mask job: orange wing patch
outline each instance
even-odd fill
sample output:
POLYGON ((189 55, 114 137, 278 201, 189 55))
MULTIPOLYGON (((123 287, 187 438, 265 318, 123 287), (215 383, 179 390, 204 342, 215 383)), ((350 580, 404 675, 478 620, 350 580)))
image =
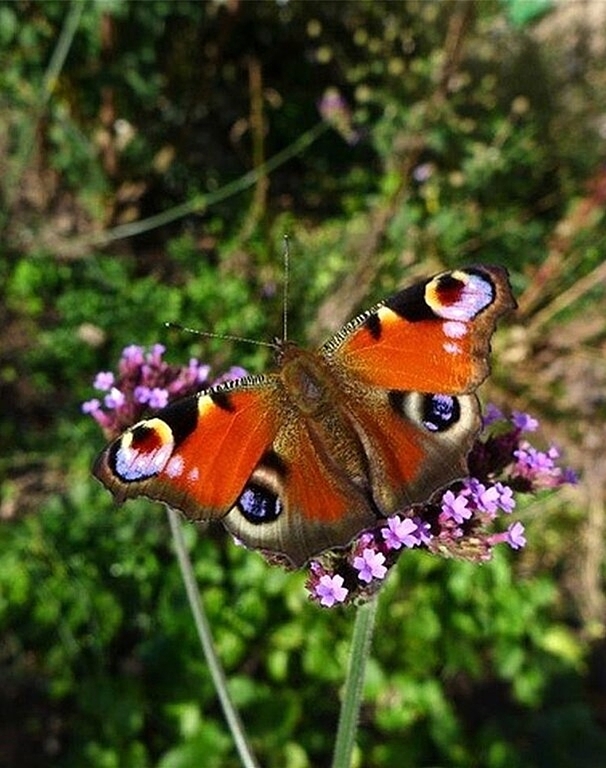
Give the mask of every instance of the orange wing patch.
POLYGON ((380 338, 373 335, 372 326, 364 326, 353 332, 339 351, 339 362, 345 366, 348 373, 370 384, 390 389, 426 392, 458 393, 466 390, 474 377, 474 369, 477 364, 471 355, 467 324, 432 320, 411 323, 386 307, 381 307, 376 314, 380 323, 380 338))
POLYGON ((173 481, 178 489, 186 488, 188 496, 202 509, 228 510, 234 503, 264 451, 271 445, 277 431, 278 411, 271 406, 268 396, 271 391, 243 389, 229 394, 229 408, 219 407, 208 394, 200 397, 198 406, 199 418, 197 427, 175 451, 172 461, 180 461, 182 471, 172 476, 170 461, 161 475, 163 481, 169 484, 173 481))

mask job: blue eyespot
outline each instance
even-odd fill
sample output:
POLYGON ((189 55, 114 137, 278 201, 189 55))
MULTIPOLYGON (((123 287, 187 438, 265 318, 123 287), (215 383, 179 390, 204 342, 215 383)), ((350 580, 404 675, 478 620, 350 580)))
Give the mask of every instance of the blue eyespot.
POLYGON ((247 521, 254 524, 259 524, 271 522, 277 519, 283 509, 282 504, 278 496, 264 487, 257 484, 251 483, 245 488, 236 505, 247 521))
POLYGON ((432 394, 424 396, 422 406, 422 421, 424 426, 431 432, 443 432, 459 421, 460 417, 460 407, 458 399, 448 395, 432 394))

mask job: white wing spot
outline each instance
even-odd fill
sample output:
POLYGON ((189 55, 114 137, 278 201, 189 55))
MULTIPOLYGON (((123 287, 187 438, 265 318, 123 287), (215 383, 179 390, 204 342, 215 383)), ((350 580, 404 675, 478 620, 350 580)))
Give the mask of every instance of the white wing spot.
POLYGON ((166 473, 172 478, 179 477, 183 473, 184 469, 184 464, 182 456, 173 456, 168 463, 166 467, 166 473))
POLYGON ((451 321, 446 321, 443 325, 443 331, 446 336, 450 338, 455 339, 463 338, 467 333, 467 326, 465 323, 453 320, 449 320, 451 321))
POLYGON ((457 355, 462 353, 461 347, 457 344, 453 342, 445 342, 443 346, 444 351, 452 355, 457 355))
POLYGON ((188 480, 191 482, 197 482, 199 478, 199 471, 197 467, 193 467, 189 472, 187 476, 188 480))

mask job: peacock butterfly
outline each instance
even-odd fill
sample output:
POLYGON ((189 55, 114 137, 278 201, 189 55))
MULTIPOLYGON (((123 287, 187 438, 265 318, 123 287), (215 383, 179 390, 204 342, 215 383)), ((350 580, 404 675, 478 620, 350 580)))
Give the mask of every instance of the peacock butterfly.
POLYGON ((439 488, 467 474, 466 458, 480 426, 480 407, 474 391, 489 373, 490 340, 498 317, 515 306, 506 271, 496 266, 477 266, 442 273, 412 285, 354 318, 316 351, 307 351, 290 342, 276 342, 277 371, 264 375, 251 376, 211 388, 168 405, 153 416, 132 426, 103 450, 94 466, 94 475, 120 500, 143 495, 177 508, 192 520, 220 520, 244 545, 285 557, 297 567, 324 550, 345 546, 359 533, 411 504, 424 502, 439 488))

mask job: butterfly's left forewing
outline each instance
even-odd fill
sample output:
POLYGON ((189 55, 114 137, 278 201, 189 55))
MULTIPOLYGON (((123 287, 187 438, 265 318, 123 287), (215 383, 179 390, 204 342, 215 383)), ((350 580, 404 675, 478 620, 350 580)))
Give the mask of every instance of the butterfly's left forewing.
POLYGON ((176 507, 195 520, 219 519, 234 505, 258 461, 271 445, 280 427, 281 413, 273 404, 279 385, 277 377, 269 376, 243 380, 235 386, 225 385, 171 404, 154 416, 133 426, 106 447, 97 460, 93 472, 112 492, 118 501, 143 495, 176 507))

